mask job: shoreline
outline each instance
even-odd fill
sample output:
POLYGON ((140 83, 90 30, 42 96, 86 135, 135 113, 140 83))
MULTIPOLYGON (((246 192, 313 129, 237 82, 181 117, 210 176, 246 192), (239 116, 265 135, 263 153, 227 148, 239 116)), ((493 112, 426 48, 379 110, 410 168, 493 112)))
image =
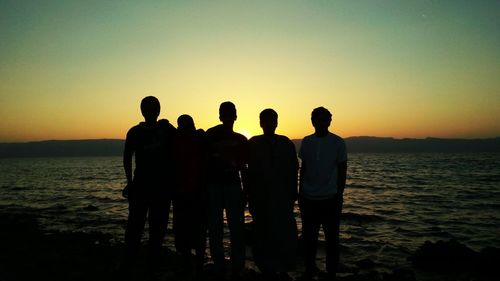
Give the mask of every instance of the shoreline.
MULTIPOLYGON (((15 213, 0 212, 0 266, 0 281, 38 280, 124 280, 119 268, 123 249, 123 243, 116 243, 111 235, 96 232, 92 233, 72 232, 46 232, 39 226, 37 214, 15 213)), ((367 258, 360 260, 341 261, 340 272, 337 276, 339 281, 376 280, 390 281, 421 280, 492 280, 500 261, 500 248, 487 248, 478 253, 455 241, 427 242, 411 255, 412 262, 404 261, 401 266, 395 266, 378 264, 367 258), (470 263, 477 259, 473 267, 470 263)), ((152 280, 165 280, 182 281, 195 280, 193 274, 188 271, 184 271, 175 252, 165 246, 160 269, 152 280)), ((125 280, 146 280, 148 264, 146 255, 142 254, 135 268, 130 271, 125 280)), ((247 261, 247 269, 243 276, 244 280, 262 280, 261 275, 251 261, 247 261)), ((293 280, 298 280, 303 270, 298 261, 297 271, 290 274, 293 280)), ((206 278, 200 280, 211 280, 211 263, 205 263, 206 278)), ((323 280, 321 276, 316 280, 323 280)))

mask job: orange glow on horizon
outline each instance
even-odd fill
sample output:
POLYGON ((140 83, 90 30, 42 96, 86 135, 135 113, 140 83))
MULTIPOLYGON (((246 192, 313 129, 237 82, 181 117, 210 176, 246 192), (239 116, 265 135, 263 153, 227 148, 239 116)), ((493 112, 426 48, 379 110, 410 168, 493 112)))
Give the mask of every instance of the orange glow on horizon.
POLYGON ((123 139, 128 129, 142 120, 138 105, 144 96, 151 95, 158 97, 162 105, 161 117, 176 125, 176 118, 182 114, 191 114, 198 128, 207 129, 218 124, 218 105, 224 101, 234 101, 238 112, 235 130, 249 137, 262 134, 257 115, 265 108, 274 108, 279 114, 277 133, 299 140, 314 131, 310 122, 310 113, 315 107, 324 106, 334 113, 331 131, 343 137, 358 136, 389 136, 399 138, 484 138, 500 136, 500 94, 498 48, 499 42, 496 4, 393 2, 384 3, 386 10, 376 1, 367 1, 363 5, 342 1, 291 1, 211 2, 160 1, 153 4, 111 6, 100 2, 72 2, 26 3, 12 0, 1 7, 0 77, 0 142, 58 139, 123 139))

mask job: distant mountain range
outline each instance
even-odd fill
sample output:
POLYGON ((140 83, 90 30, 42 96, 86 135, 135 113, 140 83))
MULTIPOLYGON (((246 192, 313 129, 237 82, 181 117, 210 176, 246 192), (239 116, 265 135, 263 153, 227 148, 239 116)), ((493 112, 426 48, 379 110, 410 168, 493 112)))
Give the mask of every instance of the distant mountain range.
POLYGON ((71 157, 94 156, 117 156, 122 155, 124 146, 124 140, 112 139, 97 139, 95 140, 53 140, 19 143, 0 143, 0 158, 11 157, 71 157))
MULTIPOLYGON (((500 152, 500 137, 485 139, 443 139, 437 138, 415 139, 402 139, 360 136, 361 137, 350 137, 345 139, 349 153, 398 153, 405 152, 409 153, 416 152, 500 152)), ((96 140, 53 140, 33 142, 17 143, 0 143, 0 158, 13 157, 72 157, 95 156, 121 156, 123 152, 124 140, 114 139, 98 139, 96 140)), ((301 140, 292 140, 299 150, 301 140)))
MULTIPOLYGON (((361 136, 349 137, 345 139, 348 152, 351 153, 411 153, 430 152, 434 153, 471 152, 500 152, 500 137, 485 139, 444 139, 436 138, 414 139, 409 138, 401 139, 379 137, 361 136)), ((301 140, 293 140, 298 150, 299 149, 301 140)))

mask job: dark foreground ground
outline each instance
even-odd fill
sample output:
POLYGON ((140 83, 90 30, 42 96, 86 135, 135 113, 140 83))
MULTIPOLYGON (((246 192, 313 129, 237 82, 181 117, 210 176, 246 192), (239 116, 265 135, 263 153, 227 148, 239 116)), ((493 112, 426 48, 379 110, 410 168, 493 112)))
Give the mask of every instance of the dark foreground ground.
MULTIPOLYGON (((39 227, 36 214, 0 213, 0 281, 37 280, 107 280, 156 280, 160 281, 218 280, 211 272, 210 264, 205 265, 206 273, 203 278, 196 279, 193 272, 181 266, 179 257, 174 253, 166 249, 161 263, 161 268, 153 274, 149 274, 149 267, 144 257, 134 268, 129 268, 126 274, 119 269, 123 245, 110 244, 111 237, 98 233, 46 233, 39 227)), ((411 267, 395 268, 390 272, 380 272, 372 268, 370 260, 363 261, 354 266, 350 265, 342 265, 338 280, 345 281, 371 280, 392 281, 421 280, 479 280, 500 280, 500 249, 487 248, 480 252, 476 252, 455 241, 438 241, 440 242, 423 244, 411 257, 411 267)), ((264 280, 262 275, 250 267, 242 276, 240 280, 264 280)), ((300 273, 292 276, 290 280, 299 280, 300 273)), ((320 276, 317 280, 327 280, 320 276)))

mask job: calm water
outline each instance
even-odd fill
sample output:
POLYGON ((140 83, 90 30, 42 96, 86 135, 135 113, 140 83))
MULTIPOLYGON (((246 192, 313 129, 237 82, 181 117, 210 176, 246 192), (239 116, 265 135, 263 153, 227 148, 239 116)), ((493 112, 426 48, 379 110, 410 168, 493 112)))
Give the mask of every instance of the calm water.
MULTIPOLYGON (((500 154, 351 154, 349 159, 348 182, 345 195, 344 216, 341 228, 341 242, 344 246, 344 256, 359 259, 368 257, 376 262, 389 265, 399 263, 426 240, 456 239, 477 250, 487 246, 500 247, 500 154)), ((0 159, 0 209, 40 213, 42 225, 47 229, 90 232, 95 231, 112 234, 116 241, 121 241, 127 214, 127 202, 119 196, 124 180, 121 157, 106 157, 102 158, 60 158, 0 159)), ((300 217, 297 209, 296 214, 300 229, 300 217)), ((167 243, 172 246, 172 239, 168 238, 167 243)), ((247 221, 252 219, 247 215, 247 221)))

